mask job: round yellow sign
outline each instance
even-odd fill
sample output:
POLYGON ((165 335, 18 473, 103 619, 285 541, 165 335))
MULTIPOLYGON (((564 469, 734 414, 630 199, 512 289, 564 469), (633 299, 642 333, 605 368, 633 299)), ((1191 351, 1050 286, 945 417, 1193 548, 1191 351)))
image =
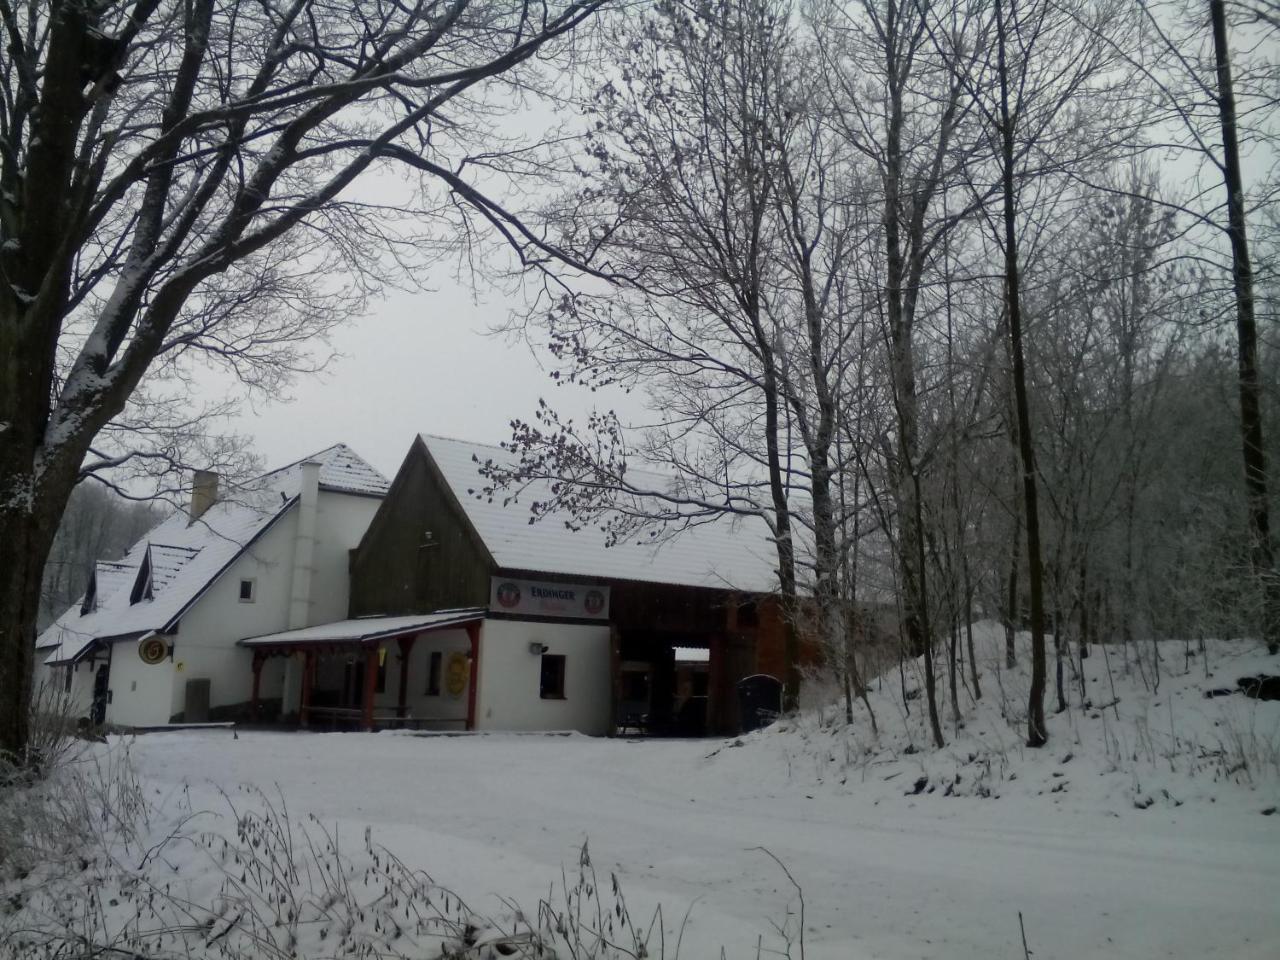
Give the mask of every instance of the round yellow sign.
POLYGON ((449 655, 446 668, 445 684, 447 693, 452 697, 459 698, 467 688, 469 677, 469 662, 465 653, 455 652, 449 655))
POLYGON ((168 656, 168 645, 161 637, 152 636, 143 639, 138 646, 138 653, 141 660, 146 664, 153 665, 161 663, 168 656))

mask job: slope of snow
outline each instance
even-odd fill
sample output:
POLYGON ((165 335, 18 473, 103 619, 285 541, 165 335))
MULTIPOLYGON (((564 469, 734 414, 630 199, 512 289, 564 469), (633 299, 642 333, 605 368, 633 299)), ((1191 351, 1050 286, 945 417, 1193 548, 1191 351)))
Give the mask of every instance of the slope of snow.
POLYGON ((1023 798, 1043 798, 1047 810, 1117 816, 1155 805, 1175 809, 1186 804, 1225 805, 1238 812, 1266 810, 1280 802, 1280 702, 1249 699, 1236 690, 1238 677, 1280 672, 1280 662, 1255 643, 1209 641, 1202 656, 1196 644, 1161 642, 1158 688, 1149 644, 1127 657, 1118 645, 1093 646, 1084 666, 1083 709, 1077 659, 1064 670, 1068 710, 1056 714, 1053 651, 1049 650, 1049 682, 1045 702, 1050 743, 1039 751, 1025 746, 1029 681, 1029 635, 1017 636, 1017 666, 1004 669, 1004 631, 989 621, 974 625, 982 699, 975 702, 967 683, 959 687, 960 725, 956 725, 947 696, 947 669, 940 655, 937 666, 939 707, 946 747, 932 750, 920 663, 909 663, 902 675, 892 670, 872 683, 867 698, 879 724, 879 735, 872 735, 865 705, 855 700, 853 726, 845 726, 843 704, 836 703, 784 720, 741 741, 743 748, 723 750, 712 760, 721 776, 887 799, 970 796, 995 801, 1023 798), (1232 690, 1227 696, 1205 697, 1208 690, 1232 690))

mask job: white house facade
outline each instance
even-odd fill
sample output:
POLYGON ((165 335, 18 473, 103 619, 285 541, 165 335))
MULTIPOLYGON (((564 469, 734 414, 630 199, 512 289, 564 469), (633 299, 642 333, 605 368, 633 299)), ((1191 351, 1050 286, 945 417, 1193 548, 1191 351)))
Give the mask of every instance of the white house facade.
MULTIPOLYGON (((97 722, 136 727, 239 718, 251 700, 251 652, 237 643, 247 637, 345 618, 349 600, 348 557, 361 539, 388 488, 388 480, 341 443, 233 490, 219 490, 217 476, 198 474, 191 505, 157 525, 118 562, 98 562, 84 597, 41 634, 37 642, 37 681, 72 693, 77 710, 97 722)), ((298 680, 278 661, 260 679, 259 695, 269 703, 280 703, 287 685, 298 680)))

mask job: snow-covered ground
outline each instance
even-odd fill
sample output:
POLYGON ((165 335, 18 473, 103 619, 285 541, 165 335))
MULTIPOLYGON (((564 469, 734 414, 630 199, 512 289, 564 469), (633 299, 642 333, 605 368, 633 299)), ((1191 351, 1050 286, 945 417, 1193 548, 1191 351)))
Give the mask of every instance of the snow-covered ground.
MULTIPOLYGON (((1232 696, 1206 701, 1203 691, 1270 663, 1249 649, 1218 644, 1210 649, 1214 678, 1206 680, 1198 658, 1187 676, 1163 676, 1159 693, 1147 692, 1136 673, 1116 677, 1119 705, 1050 717, 1054 741, 1043 751, 1028 751, 999 713, 994 663, 984 663, 984 706, 968 705, 966 727, 943 752, 903 753, 908 743, 925 744, 913 717, 905 721, 888 692, 872 694, 883 732, 877 743, 868 738, 861 706, 853 732, 814 714, 738 740, 633 742, 570 736, 438 736, 200 731, 139 736, 129 748, 151 799, 162 807, 217 811, 257 801, 232 785, 249 783, 281 797, 295 822, 311 813, 357 849, 365 829, 410 866, 422 868, 484 913, 510 913, 510 900, 530 909, 575 870, 585 841, 602 881, 616 871, 632 916, 643 923, 661 902, 667 954, 695 958, 770 956, 787 949, 784 926, 796 958, 799 900, 776 856, 803 890, 806 958, 1021 958, 1020 912, 1034 958, 1280 957, 1280 814, 1264 815, 1280 798, 1275 758, 1264 751, 1280 742, 1280 705, 1232 696), (1252 735, 1253 769, 1231 771, 1230 744, 1252 735)), ((234 831, 233 817, 201 820, 204 829, 234 831)), ((1020 681, 1017 671, 999 678, 1012 703, 1020 681)))

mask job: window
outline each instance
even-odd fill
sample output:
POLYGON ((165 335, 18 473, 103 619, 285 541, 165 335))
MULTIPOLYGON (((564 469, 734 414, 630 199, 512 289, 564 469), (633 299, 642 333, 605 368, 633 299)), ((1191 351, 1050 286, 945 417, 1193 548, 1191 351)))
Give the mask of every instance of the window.
POLYGON ((256 582, 254 579, 241 579, 239 583, 239 598, 240 602, 254 602, 256 582))
POLYGON ((386 692, 386 683, 387 671, 385 656, 380 659, 377 670, 375 685, 375 693, 381 694, 386 692))
POLYGON ((72 688, 74 665, 69 664, 65 667, 64 688, 64 693, 70 693, 72 688))
POLYGON ((439 651, 432 651, 430 655, 427 688, 426 693, 430 696, 440 696, 443 653, 439 651))
POLYGON ((543 654, 541 658, 540 695, 541 699, 565 699, 564 687, 565 675, 565 663, 566 659, 564 655, 543 654))

